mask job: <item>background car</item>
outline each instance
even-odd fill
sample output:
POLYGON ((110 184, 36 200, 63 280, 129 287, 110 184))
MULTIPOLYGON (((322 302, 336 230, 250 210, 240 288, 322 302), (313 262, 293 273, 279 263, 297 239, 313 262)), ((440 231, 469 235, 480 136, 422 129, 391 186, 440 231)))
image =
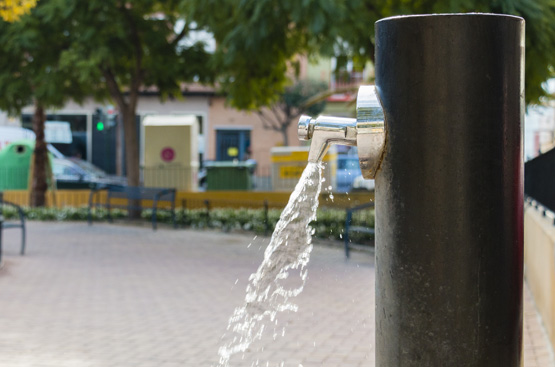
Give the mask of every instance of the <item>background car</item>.
POLYGON ((359 163, 359 159, 358 154, 339 154, 337 157, 336 186, 336 191, 340 193, 345 193, 351 190, 353 182, 356 177, 361 175, 361 171, 359 163))
POLYGON ((361 175, 354 178, 352 186, 351 191, 370 190, 374 190, 375 186, 375 180, 371 179, 364 179, 362 175, 361 175))
POLYGON ((90 163, 80 159, 74 158, 52 158, 53 167, 53 171, 56 181, 56 185, 58 189, 84 189, 95 188, 99 186, 108 185, 125 186, 127 182, 126 178, 117 176, 110 175, 90 163))

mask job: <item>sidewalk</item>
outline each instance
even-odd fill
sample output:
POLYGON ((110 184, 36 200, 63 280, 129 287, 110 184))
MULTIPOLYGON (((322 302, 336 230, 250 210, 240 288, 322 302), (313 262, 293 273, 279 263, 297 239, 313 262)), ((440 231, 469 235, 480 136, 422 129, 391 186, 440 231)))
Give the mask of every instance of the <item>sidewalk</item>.
MULTIPOLYGON (((248 278, 261 262, 268 239, 246 235, 164 229, 154 232, 149 228, 102 224, 28 222, 28 254, 22 258, 18 255, 19 231, 4 231, 4 266, 0 271, 0 367, 117 367, 214 366, 218 360, 217 352, 230 315, 243 301, 248 278)), ((368 254, 356 253, 346 262, 342 249, 316 246, 309 267, 309 277, 303 293, 297 298, 298 312, 278 316, 279 325, 285 327, 285 336, 273 340, 270 332, 247 352, 244 359, 231 359, 231 366, 250 366, 258 360, 261 365, 295 367, 325 366, 330 367, 374 367, 374 262, 368 254)), ((526 290, 524 338, 525 367, 554 367, 548 343, 538 320, 530 295, 526 290)))

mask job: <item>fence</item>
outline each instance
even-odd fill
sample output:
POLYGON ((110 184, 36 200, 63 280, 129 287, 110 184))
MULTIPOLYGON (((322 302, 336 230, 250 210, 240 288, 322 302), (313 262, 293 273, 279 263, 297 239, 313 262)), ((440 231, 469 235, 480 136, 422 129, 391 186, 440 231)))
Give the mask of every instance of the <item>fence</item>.
MULTIPOLYGON (((215 174, 207 173, 206 169, 200 169, 193 167, 170 166, 166 167, 141 167, 141 177, 145 187, 170 187, 175 188, 179 191, 230 190, 242 190, 266 192, 273 191, 286 192, 291 193, 306 165, 306 162, 291 162, 286 166, 260 166, 250 170, 230 167, 220 170, 215 174), (207 180, 211 180, 211 184, 207 185, 207 180)), ((0 190, 23 190, 28 187, 29 167, 2 167, 0 171, 0 190)), ((79 177, 74 173, 75 181, 60 169, 55 169, 55 174, 61 175, 66 188, 74 183, 82 187, 89 182, 93 183, 97 179, 91 175, 90 182, 88 177, 79 177)), ((340 171, 325 169, 326 180, 325 187, 331 186, 335 189, 335 177, 340 171)), ((347 172, 341 172, 342 176, 346 176, 347 172)), ((353 181, 355 177, 349 179, 353 181)), ((342 187, 344 191, 344 182, 342 187)))
MULTIPOLYGON (((291 192, 229 191, 187 192, 179 191, 176 196, 176 208, 192 209, 205 208, 207 201, 211 208, 263 208, 266 202, 268 207, 279 209, 286 206, 291 192)), ((321 193, 319 200, 321 208, 327 208, 344 209, 373 201, 375 192, 354 192, 349 194, 339 194, 321 193)), ((90 190, 60 190, 47 193, 47 207, 82 207, 88 205, 90 190)), ((4 192, 4 199, 22 206, 29 206, 29 192, 25 190, 12 190, 4 192)))
POLYGON ((555 187, 555 148, 525 163, 525 194, 537 200, 550 209, 555 211, 555 190, 552 189, 555 187))
POLYGON ((170 187, 175 188, 178 190, 189 191, 196 190, 198 186, 198 168, 194 167, 168 166, 166 167, 158 167, 154 168, 150 167, 145 167, 141 168, 141 172, 144 186, 149 187, 170 187))
MULTIPOLYGON (((248 168, 244 165, 235 166, 231 165, 210 168, 208 172, 206 168, 201 169, 180 167, 156 167, 142 168, 142 177, 145 186, 154 187, 174 187, 178 190, 185 191, 195 191, 198 186, 199 191, 230 190, 245 190, 266 192, 270 191, 291 192, 297 183, 307 163, 294 161, 286 164, 277 165, 259 166, 248 168)), ((332 186, 334 192, 337 192, 335 182, 341 174, 341 191, 344 192, 355 179, 355 174, 351 177, 352 171, 326 168, 323 173, 326 179, 325 187, 332 186)))

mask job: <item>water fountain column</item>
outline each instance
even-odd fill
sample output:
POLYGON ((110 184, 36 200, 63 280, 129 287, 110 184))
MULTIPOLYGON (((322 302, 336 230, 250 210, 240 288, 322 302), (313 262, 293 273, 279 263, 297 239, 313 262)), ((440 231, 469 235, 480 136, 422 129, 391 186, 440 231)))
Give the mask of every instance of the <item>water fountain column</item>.
POLYGON ((523 167, 522 134, 523 118, 524 20, 518 17, 480 14, 454 15, 456 14, 386 18, 376 23, 376 86, 385 115, 386 142, 384 156, 376 175, 376 363, 379 367, 438 366, 516 367, 522 364, 523 211, 523 167))

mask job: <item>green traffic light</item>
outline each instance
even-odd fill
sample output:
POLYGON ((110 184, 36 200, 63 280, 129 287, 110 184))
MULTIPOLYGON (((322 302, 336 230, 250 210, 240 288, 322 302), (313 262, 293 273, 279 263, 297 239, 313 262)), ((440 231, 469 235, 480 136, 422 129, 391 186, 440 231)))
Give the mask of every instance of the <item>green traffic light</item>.
POLYGON ((96 127, 97 130, 100 131, 104 130, 104 123, 102 122, 97 122, 96 127))

